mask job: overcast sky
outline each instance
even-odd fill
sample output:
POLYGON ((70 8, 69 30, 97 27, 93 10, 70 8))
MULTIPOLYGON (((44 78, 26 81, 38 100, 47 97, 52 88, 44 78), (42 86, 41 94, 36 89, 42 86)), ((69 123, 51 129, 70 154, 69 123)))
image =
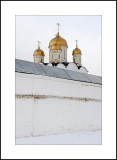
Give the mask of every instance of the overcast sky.
POLYGON ((55 16, 51 15, 53 16, 16 16, 16 58, 33 62, 33 53, 37 48, 37 41, 39 40, 41 43, 40 47, 45 53, 44 62, 49 62, 49 48, 48 48, 50 40, 56 36, 54 35, 58 32, 58 27, 55 23, 60 23, 60 28, 59 30, 60 36, 66 40, 68 45, 67 58, 68 62, 72 62, 72 52, 75 47, 76 47, 76 43, 75 40, 78 40, 78 47, 81 49, 82 53, 82 65, 86 67, 89 72, 89 74, 92 74, 101 76, 101 45, 101 16, 55 16))

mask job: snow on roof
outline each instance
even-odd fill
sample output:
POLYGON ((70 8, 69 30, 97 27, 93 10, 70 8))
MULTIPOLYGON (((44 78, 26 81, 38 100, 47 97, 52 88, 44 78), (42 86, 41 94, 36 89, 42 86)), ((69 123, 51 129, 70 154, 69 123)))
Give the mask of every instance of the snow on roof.
POLYGON ((89 83, 102 84, 102 77, 94 75, 87 74, 79 72, 63 69, 55 67, 39 64, 32 62, 22 60, 18 59, 15 59, 15 72, 25 73, 30 74, 40 75, 52 77, 65 79, 77 81, 85 82, 89 83))

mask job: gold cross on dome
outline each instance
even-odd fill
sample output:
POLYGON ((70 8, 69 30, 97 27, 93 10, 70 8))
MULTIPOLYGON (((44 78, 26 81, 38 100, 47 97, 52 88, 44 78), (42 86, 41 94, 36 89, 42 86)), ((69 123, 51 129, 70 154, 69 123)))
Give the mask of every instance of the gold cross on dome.
POLYGON ((76 41, 76 48, 78 45, 77 44, 78 40, 74 40, 76 41))
POLYGON ((38 48, 40 48, 40 43, 42 42, 38 41, 37 40, 38 44, 38 48))
POLYGON ((59 33, 59 28, 60 24, 59 23, 55 23, 58 25, 58 31, 59 33))
POLYGON ((76 46, 78 41, 78 40, 74 40, 76 41, 76 46))

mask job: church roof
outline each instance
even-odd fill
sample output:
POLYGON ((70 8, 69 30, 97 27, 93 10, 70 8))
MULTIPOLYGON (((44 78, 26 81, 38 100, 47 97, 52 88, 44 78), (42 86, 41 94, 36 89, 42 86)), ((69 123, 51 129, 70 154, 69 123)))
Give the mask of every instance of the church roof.
POLYGON ((58 78, 71 80, 84 82, 98 84, 102 84, 102 77, 94 75, 87 74, 78 72, 65 69, 63 69, 55 67, 48 66, 43 64, 39 64, 32 62, 16 59, 15 62, 15 72, 30 74, 40 75, 52 77, 58 78))

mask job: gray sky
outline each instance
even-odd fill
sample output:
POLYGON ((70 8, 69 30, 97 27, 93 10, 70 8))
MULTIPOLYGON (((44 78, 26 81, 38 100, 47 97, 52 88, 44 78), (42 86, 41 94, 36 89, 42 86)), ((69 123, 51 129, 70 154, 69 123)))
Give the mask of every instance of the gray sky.
POLYGON ((65 39, 66 39, 68 46, 67 58, 68 62, 72 62, 72 52, 76 45, 74 44, 76 44, 75 40, 78 40, 78 47, 81 49, 82 53, 82 65, 86 67, 89 72, 89 74, 92 74, 101 76, 101 23, 101 16, 55 16, 51 15, 53 16, 16 16, 16 58, 33 62, 33 53, 37 48, 37 41, 39 40, 41 43, 40 47, 45 53, 44 62, 49 62, 49 48, 48 48, 50 40, 56 36, 54 35, 58 32, 58 27, 56 23, 60 22, 60 27, 59 32, 61 37, 65 39))

